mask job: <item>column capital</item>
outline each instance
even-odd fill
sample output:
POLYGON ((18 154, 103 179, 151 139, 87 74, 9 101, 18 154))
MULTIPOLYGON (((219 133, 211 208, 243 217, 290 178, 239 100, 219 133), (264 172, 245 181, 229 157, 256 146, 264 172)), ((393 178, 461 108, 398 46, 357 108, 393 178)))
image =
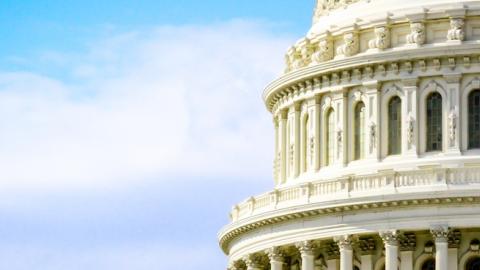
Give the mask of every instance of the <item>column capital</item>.
POLYGON ((399 232, 396 230, 386 230, 384 231, 380 231, 379 234, 382 239, 384 243, 384 244, 389 245, 398 246, 399 241, 399 232))
POLYGON ((254 269, 263 268, 263 265, 261 257, 257 254, 250 254, 243 257, 243 261, 244 261, 247 267, 247 269, 254 269))
POLYGON ((245 265, 243 261, 241 260, 236 260, 238 261, 233 261, 229 263, 229 265, 227 269, 230 270, 245 270, 245 265))
POLYGON ((352 241, 353 243, 352 236, 350 235, 341 235, 343 236, 338 236, 334 237, 334 240, 337 244, 340 250, 352 250, 352 241))
POLYGON ((283 262, 284 260, 284 254, 280 247, 272 247, 265 250, 265 251, 271 263, 272 262, 283 262))
POLYGON ((443 242, 448 243, 448 239, 450 232, 450 228, 447 226, 443 225, 439 225, 431 228, 430 231, 436 243, 443 242))
POLYGON ((301 255, 313 255, 313 252, 315 247, 313 243, 313 241, 307 240, 305 241, 297 242, 295 245, 298 250, 300 251, 301 255))

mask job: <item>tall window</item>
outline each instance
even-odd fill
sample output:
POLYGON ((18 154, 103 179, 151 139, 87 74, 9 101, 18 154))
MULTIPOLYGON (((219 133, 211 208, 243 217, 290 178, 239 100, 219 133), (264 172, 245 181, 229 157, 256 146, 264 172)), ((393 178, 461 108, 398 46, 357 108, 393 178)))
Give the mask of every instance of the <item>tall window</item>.
POLYGON ((329 165, 333 164, 334 160, 334 154, 335 134, 335 124, 334 113, 333 109, 330 109, 327 114, 327 128, 326 132, 327 140, 327 149, 326 147, 327 155, 327 165, 329 165))
POLYGON ((388 106, 388 154, 390 155, 401 154, 401 120, 402 122, 401 115, 401 100, 397 95, 389 101, 388 106))
POLYGON ((434 92, 427 97, 426 104, 426 151, 442 151, 442 97, 438 92, 434 92))
POLYGON ((359 102, 355 107, 354 118, 354 156, 355 160, 361 159, 364 158, 365 132, 365 106, 363 102, 359 102))
POLYGON ((468 104, 468 148, 480 148, 480 90, 476 90, 469 93, 468 104))

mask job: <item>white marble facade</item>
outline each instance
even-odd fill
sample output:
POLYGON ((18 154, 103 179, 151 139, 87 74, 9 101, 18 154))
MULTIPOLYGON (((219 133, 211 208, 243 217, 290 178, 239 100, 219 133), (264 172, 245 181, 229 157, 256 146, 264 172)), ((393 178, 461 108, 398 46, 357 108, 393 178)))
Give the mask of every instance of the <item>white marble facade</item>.
POLYGON ((449 270, 480 269, 480 1, 406 0, 318 0, 312 26, 307 35, 287 50, 285 73, 266 87, 263 96, 267 109, 273 114, 275 149, 273 172, 275 187, 271 192, 251 197, 234 206, 230 215, 232 221, 219 232, 220 246, 229 257, 229 269, 324 270, 449 270))

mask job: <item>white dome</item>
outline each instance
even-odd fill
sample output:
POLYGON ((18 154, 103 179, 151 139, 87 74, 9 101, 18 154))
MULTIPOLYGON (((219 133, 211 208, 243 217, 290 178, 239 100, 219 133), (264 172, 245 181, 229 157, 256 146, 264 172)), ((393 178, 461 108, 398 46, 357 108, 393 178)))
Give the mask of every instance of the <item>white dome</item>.
POLYGON ((263 96, 267 109, 273 114, 275 131, 274 188, 271 192, 252 197, 236 205, 231 212, 231 222, 219 232, 220 246, 229 256, 231 269, 314 270, 318 269, 335 270, 406 270, 435 269, 471 270, 480 265, 478 253, 480 234, 480 1, 412 0, 319 0, 312 29, 287 51, 285 73, 266 87, 263 96))

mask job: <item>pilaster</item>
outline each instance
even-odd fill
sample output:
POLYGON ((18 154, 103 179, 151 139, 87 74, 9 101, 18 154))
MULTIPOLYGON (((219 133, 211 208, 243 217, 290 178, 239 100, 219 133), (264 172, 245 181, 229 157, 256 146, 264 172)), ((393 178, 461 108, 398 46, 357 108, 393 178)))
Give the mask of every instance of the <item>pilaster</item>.
POLYGON ((376 240, 371 237, 367 238, 364 238, 359 240, 359 245, 361 252, 361 270, 373 270, 374 265, 373 264, 373 256, 376 250, 376 246, 375 241, 376 240))
POLYGON ((298 177, 298 176, 300 172, 300 132, 301 122, 300 124, 301 108, 300 103, 295 103, 294 106, 294 160, 293 177, 298 177))
POLYGON ((281 110, 278 116, 279 120, 278 119, 279 125, 279 154, 279 168, 279 179, 278 184, 285 183, 287 178, 286 173, 286 153, 287 149, 286 140, 287 132, 286 128, 287 124, 287 111, 285 110, 281 110))
POLYGON ((400 270, 413 270, 414 261, 413 258, 413 254, 416 248, 416 235, 413 233, 405 233, 400 235, 399 239, 400 255, 400 270))
POLYGON ((446 140, 446 154, 451 155, 460 155, 462 131, 460 118, 462 114, 461 109, 467 110, 467 108, 461 108, 460 103, 460 85, 462 74, 445 74, 444 77, 447 84, 447 94, 446 107, 448 118, 446 122, 448 132, 443 136, 446 140))
POLYGON ((418 112, 417 114, 418 107, 417 103, 418 97, 418 78, 412 78, 403 80, 404 100, 402 100, 402 114, 403 118, 402 129, 403 129, 402 136, 402 154, 404 155, 417 156, 419 153, 418 141, 419 137, 419 129, 418 112))
POLYGON ((320 160, 321 154, 321 140, 320 136, 321 124, 321 97, 322 96, 318 95, 314 97, 316 98, 315 99, 314 122, 313 124, 314 126, 314 170, 317 171, 320 169, 321 159, 320 160))
POLYGON ((380 138, 380 104, 379 100, 380 94, 380 84, 376 81, 371 81, 363 84, 366 88, 367 104, 365 104, 367 109, 367 118, 366 116, 367 130, 366 139, 368 144, 366 148, 366 157, 371 159, 380 160, 381 150, 380 148, 381 146, 379 138, 380 138))

